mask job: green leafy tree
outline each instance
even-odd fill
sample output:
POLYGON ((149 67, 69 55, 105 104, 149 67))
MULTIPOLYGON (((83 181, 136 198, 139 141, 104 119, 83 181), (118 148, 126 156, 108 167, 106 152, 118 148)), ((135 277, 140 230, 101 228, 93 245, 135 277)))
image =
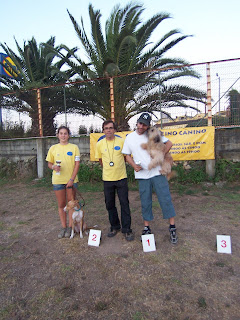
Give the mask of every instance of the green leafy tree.
POLYGON ((189 100, 204 102, 205 94, 188 86, 176 84, 169 84, 169 79, 174 81, 182 77, 200 77, 192 68, 186 66, 187 62, 181 59, 168 58, 166 53, 188 36, 180 34, 179 30, 174 29, 165 34, 155 43, 151 44, 150 39, 152 34, 163 21, 171 17, 168 13, 157 14, 144 23, 140 22, 143 9, 142 5, 130 3, 123 8, 116 5, 105 25, 105 34, 103 34, 100 21, 101 15, 100 10, 94 10, 93 6, 89 4, 89 14, 91 25, 91 39, 86 33, 82 17, 80 26, 69 11, 69 15, 82 46, 81 57, 78 56, 76 51, 72 52, 65 46, 61 46, 76 59, 66 61, 74 74, 84 81, 97 78, 106 78, 96 81, 87 83, 79 89, 80 99, 84 99, 86 106, 103 119, 110 119, 110 100, 109 77, 114 77, 115 120, 120 130, 128 130, 128 120, 135 115, 143 111, 153 112, 162 110, 162 108, 180 107, 197 109, 190 104, 189 100), (125 74, 141 72, 143 73, 130 76, 124 76, 125 74), (83 55, 87 56, 87 62, 82 59, 83 55), (161 89, 161 94, 159 94, 159 85, 161 89), (162 68, 160 72, 155 70, 162 68))
MULTIPOLYGON (((66 82, 72 74, 68 71, 61 71, 64 61, 63 56, 58 53, 58 47, 55 47, 55 38, 51 37, 46 43, 42 43, 38 45, 34 37, 29 41, 24 43, 23 50, 15 39, 18 52, 17 54, 5 44, 0 44, 4 51, 12 60, 16 66, 15 70, 9 65, 4 66, 12 76, 11 78, 0 76, 0 82, 2 85, 0 88, 0 93, 8 94, 10 95, 0 95, 0 99, 1 107, 10 109, 29 114, 32 121, 32 135, 39 135, 39 129, 38 108, 36 88, 42 87, 53 86, 50 88, 41 89, 41 97, 42 111, 43 129, 44 135, 55 135, 54 119, 56 115, 64 112, 64 96, 63 87, 57 86, 66 82)), ((85 107, 79 101, 74 88, 69 85, 66 89, 66 103, 72 107, 68 108, 68 112, 73 111, 76 105, 79 113, 84 114, 88 113, 85 107)))
POLYGON ((230 125, 236 125, 240 124, 240 94, 237 90, 233 89, 229 92, 228 96, 229 98, 230 113, 229 122, 230 125))

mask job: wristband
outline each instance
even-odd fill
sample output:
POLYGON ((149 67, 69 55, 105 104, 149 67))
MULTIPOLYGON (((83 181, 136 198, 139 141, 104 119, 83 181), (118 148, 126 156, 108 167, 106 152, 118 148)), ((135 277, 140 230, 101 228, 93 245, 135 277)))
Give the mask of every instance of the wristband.
POLYGON ((71 178, 70 181, 74 182, 73 178, 72 180, 71 178))

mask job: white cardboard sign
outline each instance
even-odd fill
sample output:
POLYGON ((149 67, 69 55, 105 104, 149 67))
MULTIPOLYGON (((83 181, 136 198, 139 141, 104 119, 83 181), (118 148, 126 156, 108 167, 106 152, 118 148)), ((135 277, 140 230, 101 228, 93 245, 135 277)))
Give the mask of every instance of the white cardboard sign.
POLYGON ((220 253, 225 253, 229 254, 233 253, 231 251, 231 237, 227 235, 217 235, 217 252, 220 253))
POLYGON ((101 230, 90 229, 89 233, 88 244, 88 245, 93 246, 99 247, 98 246, 100 245, 101 235, 101 230))
POLYGON ((142 240, 143 251, 146 252, 156 251, 155 241, 154 236, 154 234, 146 234, 141 236, 142 240))

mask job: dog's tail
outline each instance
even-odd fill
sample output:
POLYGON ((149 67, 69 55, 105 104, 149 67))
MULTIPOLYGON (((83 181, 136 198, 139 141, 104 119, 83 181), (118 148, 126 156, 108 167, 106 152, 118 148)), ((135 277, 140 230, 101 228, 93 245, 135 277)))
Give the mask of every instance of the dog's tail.
POLYGON ((167 178, 168 182, 169 180, 174 178, 178 176, 178 175, 176 170, 172 170, 168 175, 167 173, 167 178))
POLYGON ((98 228, 98 225, 90 226, 85 225, 87 226, 84 228, 84 231, 92 229, 98 228))

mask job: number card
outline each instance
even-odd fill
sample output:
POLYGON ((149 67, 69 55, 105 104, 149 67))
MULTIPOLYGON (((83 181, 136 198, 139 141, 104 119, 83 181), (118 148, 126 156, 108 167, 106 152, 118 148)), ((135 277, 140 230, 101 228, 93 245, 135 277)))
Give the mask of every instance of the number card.
POLYGON ((143 251, 146 252, 156 251, 155 241, 154 236, 154 234, 146 234, 141 236, 142 240, 143 251))
POLYGON ((97 248, 100 244, 101 234, 101 230, 90 229, 88 241, 88 245, 93 246, 97 246, 97 248))
POLYGON ((217 235, 217 252, 220 253, 225 253, 229 254, 233 253, 231 251, 231 237, 226 235, 217 235))

